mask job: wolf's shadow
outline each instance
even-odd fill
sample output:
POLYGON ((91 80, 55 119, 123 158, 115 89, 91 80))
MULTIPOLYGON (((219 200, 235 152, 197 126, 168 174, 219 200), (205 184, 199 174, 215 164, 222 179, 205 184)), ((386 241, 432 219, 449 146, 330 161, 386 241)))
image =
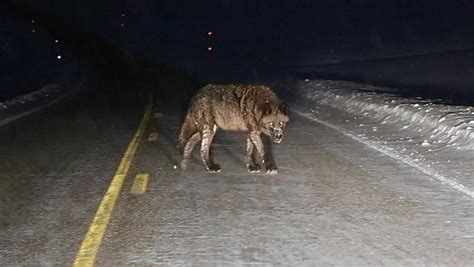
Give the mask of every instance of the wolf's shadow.
MULTIPOLYGON (((242 143, 242 149, 240 153, 229 147, 225 146, 221 147, 223 151, 224 149, 224 153, 231 158, 233 162, 240 165, 245 166, 244 155, 245 157, 245 144, 246 146, 245 140, 242 143)), ((266 159, 270 166, 278 167, 273 156, 274 151, 273 150, 273 143, 270 137, 263 134, 261 136, 265 151, 266 157, 265 161, 266 159)), ((264 172, 266 167, 262 163, 262 159, 258 153, 256 149, 255 149, 252 156, 256 164, 257 164, 261 167, 264 172)))
MULTIPOLYGON (((230 141, 225 137, 228 137, 229 133, 223 133, 217 134, 211 147, 211 155, 215 160, 216 154, 225 154, 235 165, 242 166, 242 168, 245 168, 246 164, 244 159, 246 151, 245 152, 246 142, 246 138, 239 138, 238 145, 242 148, 237 150, 233 147, 235 146, 219 145, 230 141)), ((266 159, 271 166, 276 166, 275 161, 273 155, 273 143, 270 137, 262 134, 261 138, 264 145, 266 155, 266 159)), ((202 143, 199 142, 193 152, 192 159, 195 163, 201 162, 199 153, 199 148, 202 143), (194 152, 197 150, 198 152, 194 152)), ((263 172, 265 167, 263 166, 261 157, 255 149, 253 154, 254 162, 261 166, 263 172)), ((177 151, 174 157, 172 156, 174 161, 181 160, 182 156, 177 151)), ((174 137, 169 136, 170 139, 174 137)))
POLYGON ((180 130, 177 128, 165 128, 166 126, 159 121, 155 124, 157 132, 161 133, 161 137, 158 142, 162 149, 163 153, 171 164, 178 166, 180 165, 180 154, 179 149, 176 148, 178 132, 180 130))

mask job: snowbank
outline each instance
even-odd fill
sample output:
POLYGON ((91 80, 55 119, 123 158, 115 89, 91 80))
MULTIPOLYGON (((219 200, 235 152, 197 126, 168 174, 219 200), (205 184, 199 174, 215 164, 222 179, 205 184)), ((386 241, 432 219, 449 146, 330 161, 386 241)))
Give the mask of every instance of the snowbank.
POLYGON ((23 95, 14 98, 10 100, 4 102, 0 102, 0 112, 4 112, 8 109, 15 108, 21 105, 25 105, 30 104, 35 101, 37 101, 41 99, 47 98, 51 95, 52 95, 56 94, 60 92, 60 89, 59 84, 48 84, 39 90, 23 95))
POLYGON ((54 84, 49 84, 36 91, 16 97, 8 101, 0 102, 0 127, 1 127, 11 122, 34 112, 51 105, 59 101, 65 97, 73 94, 77 92, 79 88, 65 88, 70 87, 63 84, 56 83, 54 84))
MULTIPOLYGON (((474 148, 474 107, 445 105, 440 101, 417 98, 404 98, 396 94, 396 89, 371 86, 354 82, 319 80, 306 80, 304 81, 291 81, 285 86, 294 98, 292 109, 298 114, 335 130, 350 138, 423 173, 445 185, 446 185, 474 199, 474 156, 472 152, 474 148)), ((409 177, 415 179, 419 177, 409 177)))
POLYGON ((393 124, 401 131, 409 130, 418 132, 423 142, 419 145, 428 146, 435 144, 470 150, 474 149, 474 111, 472 107, 462 106, 450 106, 442 104, 438 101, 424 100, 420 98, 409 99, 397 96, 394 90, 388 88, 376 87, 349 82, 318 80, 296 82, 295 86, 303 96, 316 102, 349 112, 358 116, 365 116, 377 120, 382 124, 393 124))

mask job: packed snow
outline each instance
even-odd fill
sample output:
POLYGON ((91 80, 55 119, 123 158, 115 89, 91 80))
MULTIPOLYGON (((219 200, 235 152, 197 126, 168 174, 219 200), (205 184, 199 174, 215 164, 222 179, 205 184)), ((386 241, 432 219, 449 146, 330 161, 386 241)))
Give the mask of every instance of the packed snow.
POLYGON ((40 109, 50 105, 58 101, 64 97, 66 93, 62 85, 60 84, 49 84, 36 91, 23 95, 14 98, 0 103, 0 127, 40 109))
POLYGON ((36 91, 23 95, 14 98, 10 100, 8 100, 4 102, 0 102, 0 112, 16 106, 21 105, 27 104, 37 100, 41 98, 47 97, 52 94, 59 92, 60 89, 58 84, 49 84, 36 91))
POLYGON ((297 113, 333 128, 383 153, 404 163, 465 194, 474 198, 474 168, 472 150, 474 150, 474 108, 467 106, 459 106, 445 105, 439 100, 430 100, 419 98, 407 98, 399 96, 396 89, 343 81, 315 80, 306 80, 291 82, 286 86, 300 100, 301 104, 293 108, 297 113))

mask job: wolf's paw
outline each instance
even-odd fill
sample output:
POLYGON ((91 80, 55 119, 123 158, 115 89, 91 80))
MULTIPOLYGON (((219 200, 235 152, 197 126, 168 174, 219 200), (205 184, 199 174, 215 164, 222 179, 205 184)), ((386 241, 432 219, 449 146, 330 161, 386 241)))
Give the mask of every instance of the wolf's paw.
POLYGON ((259 166, 253 165, 247 165, 247 168, 250 173, 260 173, 261 170, 259 166))
POLYGON ((220 173, 221 171, 221 169, 219 165, 218 164, 214 164, 212 165, 209 167, 208 167, 207 171, 211 173, 220 173))
POLYGON ((278 174, 278 169, 275 167, 271 167, 273 168, 268 168, 266 169, 266 173, 271 175, 278 174))

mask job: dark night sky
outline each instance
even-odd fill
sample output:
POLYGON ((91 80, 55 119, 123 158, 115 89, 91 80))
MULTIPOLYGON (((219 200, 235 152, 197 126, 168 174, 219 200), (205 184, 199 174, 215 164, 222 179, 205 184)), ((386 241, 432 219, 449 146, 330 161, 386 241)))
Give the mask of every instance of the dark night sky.
MULTIPOLYGON (((282 1, 233 1, 229 0, 207 1, 104 0, 100 1, 73 0, 69 1, 51 0, 18 0, 10 2, 24 3, 62 17, 67 21, 80 26, 85 31, 95 32, 139 60, 181 67, 189 71, 206 70, 210 73, 231 67, 237 71, 255 68, 270 70, 284 66, 304 64, 316 64, 360 58, 381 57, 400 54, 418 53, 443 49, 453 49, 469 47, 474 43, 474 25, 472 17, 474 6, 470 1, 416 1, 408 0, 390 1, 368 0, 282 1), (214 47, 211 53, 207 51, 208 46, 214 47), (212 37, 207 36, 208 31, 213 31, 212 37)), ((19 65, 26 63, 23 55, 38 54, 34 47, 49 47, 53 55, 59 50, 45 37, 40 40, 30 32, 28 21, 23 22, 14 14, 3 11, 10 16, 3 16, 2 38, 10 40, 10 46, 23 51, 15 59, 19 65), (32 48, 28 46, 39 43, 32 48)), ((2 53, 9 50, 4 47, 2 53)))

